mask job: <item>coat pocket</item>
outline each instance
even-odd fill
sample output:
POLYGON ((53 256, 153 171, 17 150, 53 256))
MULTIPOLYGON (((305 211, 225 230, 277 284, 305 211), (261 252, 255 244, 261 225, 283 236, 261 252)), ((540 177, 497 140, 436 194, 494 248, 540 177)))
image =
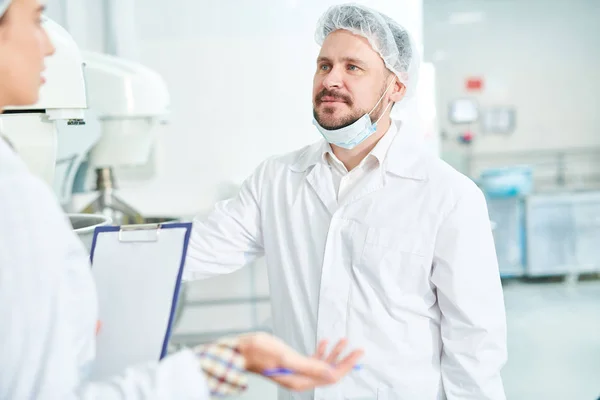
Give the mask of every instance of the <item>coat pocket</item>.
POLYGON ((397 299, 413 295, 424 295, 429 289, 429 275, 430 268, 427 268, 426 245, 419 237, 418 233, 413 233, 409 231, 397 231, 386 228, 367 228, 364 238, 361 254, 358 260, 357 267, 362 275, 366 277, 372 287, 393 304, 397 299))

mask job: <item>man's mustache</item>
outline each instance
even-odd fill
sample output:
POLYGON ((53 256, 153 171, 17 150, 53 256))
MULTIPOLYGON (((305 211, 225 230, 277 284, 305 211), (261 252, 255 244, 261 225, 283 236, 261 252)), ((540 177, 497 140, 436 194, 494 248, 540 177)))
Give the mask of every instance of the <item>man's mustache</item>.
POLYGON ((323 96, 324 97, 331 97, 337 99, 335 100, 340 100, 350 105, 352 105, 352 101, 349 96, 326 89, 324 89, 315 97, 315 101, 317 105, 321 104, 323 96))

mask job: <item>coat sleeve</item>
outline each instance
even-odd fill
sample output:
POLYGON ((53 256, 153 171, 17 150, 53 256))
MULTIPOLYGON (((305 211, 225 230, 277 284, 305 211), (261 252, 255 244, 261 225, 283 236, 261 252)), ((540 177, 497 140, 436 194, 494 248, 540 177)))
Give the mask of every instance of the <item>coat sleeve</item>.
MULTIPOLYGON (((117 376, 102 382, 91 382, 86 379, 84 365, 76 338, 82 327, 86 329, 79 321, 82 314, 74 314, 73 277, 67 273, 75 267, 90 276, 82 282, 91 282, 91 273, 85 251, 74 254, 65 251, 77 240, 48 187, 28 174, 7 177, 0 175, 0 399, 37 399, 44 400, 67 399, 139 400, 144 399, 208 399, 207 385, 198 360, 191 350, 172 355, 161 361, 131 367, 117 376)), ((79 308, 88 313, 89 321, 96 321, 97 312, 94 295, 80 299, 79 308)), ((93 324, 89 324, 89 339, 93 344, 95 335, 93 324)))
POLYGON ((223 274, 231 273, 250 263, 264 254, 262 232, 260 201, 261 187, 267 183, 266 169, 267 163, 265 160, 243 184, 239 192, 235 197, 218 203, 206 219, 197 216, 193 222, 193 228, 187 254, 183 280, 190 280, 203 279, 223 274))
POLYGON ((438 304, 442 314, 441 327, 443 350, 441 363, 443 383, 448 400, 460 399, 495 400, 506 399, 500 372, 507 359, 506 336, 506 321, 503 295, 496 254, 486 202, 482 192, 473 184, 467 188, 441 226, 436 240, 432 276, 432 281, 437 289, 438 304))

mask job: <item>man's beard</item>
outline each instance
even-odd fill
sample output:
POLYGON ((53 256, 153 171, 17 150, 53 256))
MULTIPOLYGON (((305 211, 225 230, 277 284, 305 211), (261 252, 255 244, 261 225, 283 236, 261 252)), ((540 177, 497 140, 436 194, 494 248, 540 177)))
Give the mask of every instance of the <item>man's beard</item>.
MULTIPOLYGON (((318 124, 326 130, 335 130, 344 128, 353 124, 370 111, 371 110, 364 109, 352 110, 353 101, 347 96, 341 95, 327 89, 323 89, 315 98, 316 107, 313 108, 313 115, 318 124), (350 114, 340 117, 333 121, 325 122, 323 118, 317 113, 317 107, 322 104, 321 99, 326 96, 339 99, 345 102, 351 110, 350 114)), ((379 120, 385 109, 383 101, 382 103, 381 101, 371 114, 371 122, 379 120)), ((323 117, 335 113, 335 108, 325 106, 323 110, 323 117)), ((381 98, 385 91, 385 86, 381 89, 380 98, 381 98)))
MULTIPOLYGON (((359 119, 366 114, 367 111, 360 110, 354 111, 350 114, 337 119, 333 121, 325 122, 319 115, 315 107, 313 110, 313 116, 320 126, 327 130, 335 130, 343 128, 351 125, 359 119)), ((323 111, 324 114, 329 114, 333 111, 329 108, 325 107, 323 111)))

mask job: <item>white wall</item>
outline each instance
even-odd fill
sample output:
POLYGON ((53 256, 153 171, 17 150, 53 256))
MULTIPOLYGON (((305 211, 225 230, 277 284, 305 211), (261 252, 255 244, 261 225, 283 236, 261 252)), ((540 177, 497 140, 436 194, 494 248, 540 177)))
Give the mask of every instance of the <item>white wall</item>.
MULTIPOLYGON (((448 133, 457 133, 459 128, 450 124, 447 118, 448 105, 451 100, 468 94, 464 88, 465 79, 470 76, 483 76, 485 89, 476 98, 482 106, 507 105, 517 107, 517 129, 512 135, 478 135, 470 149, 479 158, 473 172, 487 165, 524 161, 539 162, 549 161, 548 157, 532 155, 529 159, 505 157, 500 160, 480 156, 493 152, 509 153, 547 149, 567 149, 575 147, 600 147, 600 141, 600 44, 600 2, 592 0, 558 1, 526 0, 483 1, 479 0, 424 0, 426 60, 435 62, 437 73, 438 104, 442 128, 448 133), (452 25, 448 22, 455 17, 457 12, 482 12, 483 20, 477 23, 452 25)), ((600 171, 596 155, 571 157, 569 165, 573 174, 600 171)), ((461 162, 462 149, 447 141, 444 145, 446 157, 459 167, 467 169, 461 162)), ((472 127, 476 134, 481 133, 480 126, 472 127)), ((545 169, 549 174, 554 166, 550 165, 545 169)))
MULTIPOLYGON (((264 159, 272 155, 293 150, 318 139, 318 134, 312 125, 311 88, 318 48, 313 39, 317 18, 327 7, 340 1, 286 1, 274 0, 261 2, 172 0, 165 8, 164 1, 147 0, 136 2, 140 61, 161 73, 171 89, 173 122, 162 130, 158 150, 158 175, 142 193, 122 193, 143 211, 148 210, 188 214, 210 207, 216 198, 219 185, 228 182, 239 184, 264 159), (147 193, 170 193, 156 200, 162 204, 149 204, 147 193)), ((411 29, 419 41, 421 36, 421 0, 383 0, 362 2, 388 13, 411 29)))
POLYGON ((106 26, 105 13, 105 0, 49 0, 47 3, 47 10, 46 15, 68 30, 80 48, 92 51, 97 51, 101 52, 105 50, 105 30, 106 26))

